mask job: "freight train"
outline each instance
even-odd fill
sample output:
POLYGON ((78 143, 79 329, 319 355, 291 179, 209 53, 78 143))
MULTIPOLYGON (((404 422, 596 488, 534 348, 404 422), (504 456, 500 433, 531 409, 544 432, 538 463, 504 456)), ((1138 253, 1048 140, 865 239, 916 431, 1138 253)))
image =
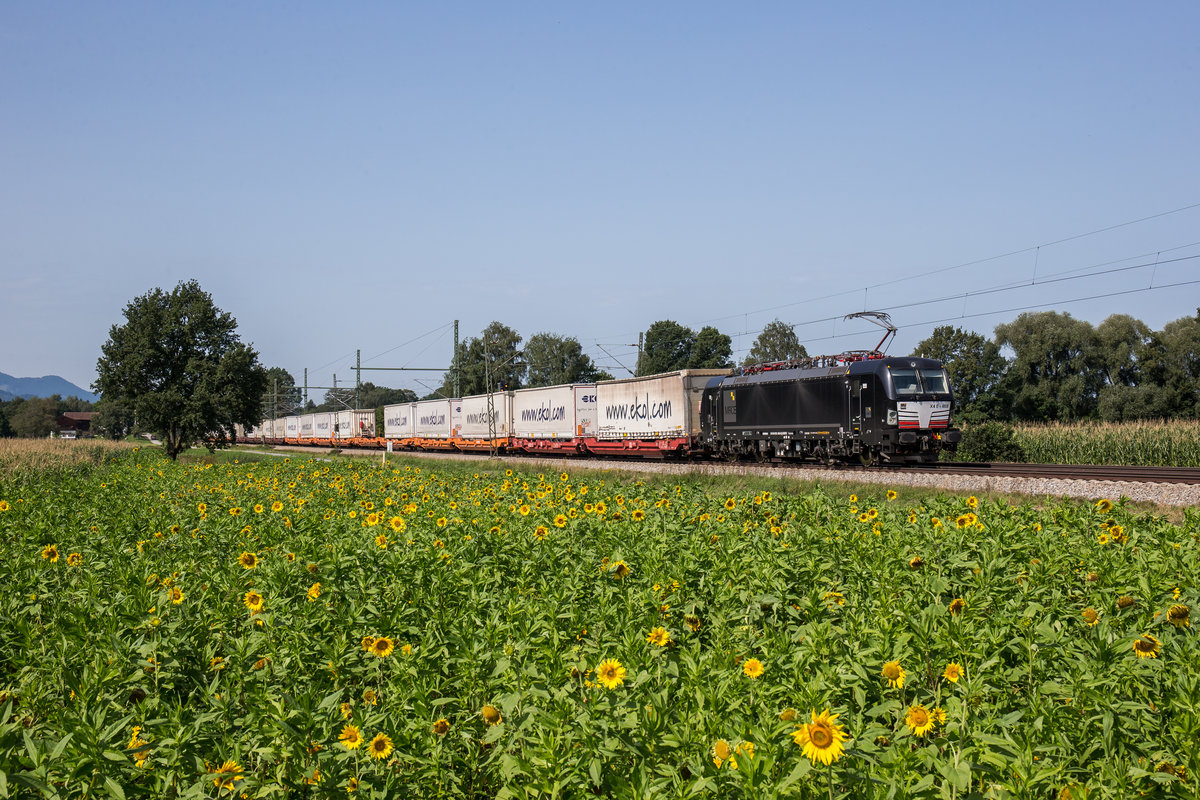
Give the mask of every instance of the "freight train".
POLYGON ((950 423, 955 398, 941 362, 917 357, 885 357, 878 349, 728 370, 693 369, 625 379, 494 392, 490 394, 389 405, 383 408, 383 429, 378 431, 374 409, 318 412, 267 420, 249 430, 238 430, 238 441, 247 443, 449 451, 677 458, 771 459, 898 464, 935 462, 941 450, 953 451, 961 435, 950 423))

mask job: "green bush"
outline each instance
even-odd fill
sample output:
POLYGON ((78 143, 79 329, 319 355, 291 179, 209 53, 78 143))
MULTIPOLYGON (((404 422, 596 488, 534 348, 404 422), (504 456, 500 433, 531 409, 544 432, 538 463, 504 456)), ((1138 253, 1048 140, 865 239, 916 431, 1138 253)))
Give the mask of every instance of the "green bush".
POLYGON ((956 458, 961 461, 984 462, 1002 462, 1019 463, 1027 461, 1027 454, 1019 442, 1015 440, 1013 428, 1001 422, 990 421, 964 427, 962 440, 957 450, 956 458))

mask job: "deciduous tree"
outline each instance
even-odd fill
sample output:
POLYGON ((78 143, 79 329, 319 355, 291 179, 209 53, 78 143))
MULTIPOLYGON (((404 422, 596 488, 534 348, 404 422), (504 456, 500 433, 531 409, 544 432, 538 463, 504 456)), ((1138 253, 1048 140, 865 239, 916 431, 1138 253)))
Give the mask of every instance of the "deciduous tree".
POLYGON ((523 352, 527 369, 525 385, 531 387, 594 382, 600 373, 577 339, 550 333, 536 333, 529 338, 523 352))
POLYGON ((156 288, 130 302, 124 310, 125 323, 112 327, 97 364, 98 378, 92 387, 106 398, 130 408, 141 428, 155 433, 162 442, 166 453, 172 460, 189 445, 203 440, 211 448, 227 446, 233 440, 235 423, 249 427, 259 423, 267 378, 266 370, 259 364, 257 351, 238 339, 236 319, 216 306, 195 280, 179 283, 171 293, 156 288))
POLYGON ((663 320, 653 323, 647 330, 644 339, 643 348, 638 360, 637 369, 637 376, 651 375, 683 369, 687 367, 696 335, 692 330, 671 320, 663 320))
POLYGON ((720 369, 732 367, 732 341, 730 336, 721 333, 715 327, 705 326, 699 332, 694 339, 688 359, 687 366, 694 369, 720 369))
POLYGON ((807 350, 799 341, 792 326, 776 319, 766 325, 755 340, 747 357, 743 363, 746 365, 800 359, 808 356, 807 350))

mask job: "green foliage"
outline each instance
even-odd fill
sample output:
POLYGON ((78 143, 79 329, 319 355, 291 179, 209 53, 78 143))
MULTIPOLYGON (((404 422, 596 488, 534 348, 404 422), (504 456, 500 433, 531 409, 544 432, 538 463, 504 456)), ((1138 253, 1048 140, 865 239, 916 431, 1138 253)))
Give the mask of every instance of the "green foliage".
POLYGON ((1065 421, 1088 418, 1095 413, 1099 392, 1104 382, 1096 332, 1088 322, 1073 319, 1070 314, 1055 312, 1022 313, 1014 322, 996 326, 996 344, 1013 348, 1014 357, 1006 376, 1007 389, 1012 392, 1014 414, 1020 418, 1065 421))
POLYGON ((718 369, 732 366, 731 338, 710 326, 703 327, 699 334, 684 326, 670 320, 662 320, 652 324, 646 332, 636 371, 639 377, 691 368, 718 369))
POLYGON ((11 420, 11 428, 17 436, 25 438, 46 438, 53 432, 59 430, 56 421, 59 412, 59 402, 53 398, 31 398, 24 401, 15 411, 11 420))
POLYGON ((95 405, 96 416, 92 418, 91 429, 96 435, 115 440, 119 440, 133 432, 135 421, 132 413, 128 408, 114 400, 103 398, 95 405))
POLYGON ((792 327, 776 319, 764 326, 744 362, 745 365, 802 359, 808 356, 807 350, 799 341, 792 327))
POLYGON ((157 434, 168 456, 173 459, 190 444, 207 439, 213 447, 223 447, 233 439, 235 424, 251 426, 262 420, 261 405, 266 388, 266 371, 259 363, 256 351, 238 340, 234 317, 218 309, 196 281, 181 282, 170 294, 156 288, 130 302, 124 310, 125 324, 112 326, 97 366, 98 377, 93 387, 105 397, 131 410, 140 428, 157 434))
POLYGON ((590 383, 603 378, 591 358, 584 353, 581 344, 573 337, 565 337, 549 333, 537 333, 530 337, 523 351, 527 372, 524 384, 529 387, 537 387, 578 383, 590 383))
POLYGON ((1060 502, 1012 506, 951 496, 839 498, 812 486, 781 482, 779 493, 723 490, 720 484, 625 481, 595 477, 394 462, 387 468, 303 460, 189 465, 144 453, 33 485, 0 481, 0 537, 6 544, 0 599, 7 624, 0 629, 0 770, 10 795, 151 797, 194 796, 344 796, 352 779, 360 797, 516 798, 521 797, 1054 797, 1073 784, 1072 797, 1188 796, 1191 788, 1158 767, 1200 771, 1200 679, 1193 673, 1200 648, 1194 628, 1168 622, 1168 608, 1197 604, 1200 516, 1188 510, 1181 525, 1113 506, 1060 502), (811 765, 791 735, 826 708, 848 736, 844 754, 829 767, 811 765), (904 721, 914 705, 946 714, 919 736, 904 721), (625 677, 604 689, 596 668, 612 658, 625 677), (371 758, 365 743, 385 734, 395 747, 385 758, 371 758), (736 763, 713 761, 720 740, 742 747, 736 763), (906 673, 902 686, 891 686, 881 672, 893 660, 906 673), (226 764, 234 792, 219 792, 212 771, 226 764), (1150 634, 1156 658, 1137 658, 1132 646, 1150 634), (367 741, 352 750, 340 743, 348 725, 367 741), (951 662, 963 668, 957 682, 943 676, 951 662), (746 674, 750 658, 763 664, 761 677, 746 674), (364 637, 388 640, 369 651, 364 637))
POLYGON ((687 363, 688 368, 697 369, 719 369, 732 367, 732 342, 730 336, 720 333, 715 327, 705 326, 700 330, 692 344, 687 363))
POLYGON ((1021 444, 1014 437, 1014 431, 1012 427, 1000 421, 986 421, 964 425, 962 432, 962 440, 957 449, 954 460, 973 462, 999 462, 1020 463, 1029 460, 1021 444))
POLYGON ((654 323, 647 329, 636 369, 637 376, 658 374, 687 368, 695 339, 695 333, 690 329, 671 320, 662 320, 654 323))

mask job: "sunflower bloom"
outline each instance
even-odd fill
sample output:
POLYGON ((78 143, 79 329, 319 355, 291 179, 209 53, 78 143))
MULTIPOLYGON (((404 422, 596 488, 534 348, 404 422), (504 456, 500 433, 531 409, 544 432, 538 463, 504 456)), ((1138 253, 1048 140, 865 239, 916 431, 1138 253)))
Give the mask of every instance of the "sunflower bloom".
POLYGON ((1103 514, 1108 514, 1112 509, 1113 505, 1111 501, 1107 499, 1100 499, 1095 504, 1095 508, 1098 513, 1103 514))
POLYGON ((965 609, 966 605, 965 601, 961 598, 956 598, 949 604, 949 610, 952 616, 958 616, 965 609))
POLYGON ((764 674, 765 670, 761 661, 756 658, 750 658, 743 664, 743 673, 752 679, 756 679, 764 674))
POLYGON ((389 736, 383 733, 379 733, 369 743, 367 749, 371 757, 379 760, 387 758, 393 752, 393 744, 389 736))
POLYGON ((1132 647, 1135 654, 1138 658, 1157 658, 1161 645, 1158 639, 1149 634, 1144 634, 1140 639, 1135 640, 1132 647))
POLYGON ((1190 609, 1187 605, 1177 604, 1172 606, 1168 609, 1167 616, 1167 621, 1178 628, 1190 627, 1190 609))
POLYGON ((373 641, 369 652, 378 657, 383 658, 388 656, 394 651, 394 641, 387 637, 379 637, 373 641))
POLYGON ((1087 622, 1089 626, 1094 626, 1098 623, 1100 616, 1099 612, 1093 607, 1087 607, 1081 613, 1082 618, 1087 622))
POLYGON ((909 707, 905 716, 905 723, 916 736, 923 736, 934 728, 935 723, 931 714, 923 705, 918 704, 909 707))
POLYGON ((242 776, 243 768, 234 761, 227 760, 221 766, 211 770, 211 773, 215 775, 213 782, 214 786, 222 790, 228 790, 233 791, 236 787, 237 782, 243 780, 242 776))
POLYGON ((439 736, 444 736, 449 732, 450 724, 446 718, 440 718, 432 725, 432 732, 439 736))
POLYGON ((646 637, 646 641, 657 646, 664 647, 671 643, 671 639, 669 634, 664 627, 659 626, 650 631, 646 637))
POLYGON ((953 683, 957 683, 962 676, 963 672, 961 665, 952 661, 946 667, 943 673, 943 678, 953 683))
POLYGON ((882 676, 887 679, 891 688, 903 688, 906 672, 900 665, 899 661, 889 661, 884 664, 881 673, 882 676))
POLYGON ((841 726, 836 723, 837 714, 831 714, 828 708, 819 715, 815 710, 811 712, 811 722, 802 725, 791 734, 796 744, 802 747, 803 755, 814 764, 828 765, 843 756, 843 743, 848 738, 841 726))
POLYGON ((321 594, 321 582, 316 582, 307 590, 307 600, 310 602, 317 600, 321 594))
POLYGON ((732 747, 726 739, 718 739, 714 744, 711 750, 711 754, 713 758, 714 765, 719 769, 729 760, 733 753, 732 747))
POLYGON ((339 743, 348 750, 353 750, 359 747, 364 740, 360 730, 355 726, 348 724, 344 726, 339 735, 339 743))
POLYGON ((645 517, 645 513, 642 509, 638 509, 633 511, 631 516, 634 521, 642 521, 645 517))
POLYGON ((45 547, 42 551, 42 558, 49 561, 56 564, 59 559, 59 552, 57 548, 53 543, 45 547))
POLYGON ((264 600, 262 595, 253 590, 245 592, 243 600, 244 605, 250 610, 255 613, 260 612, 264 606, 264 600))
POLYGON ((629 575, 631 570, 624 561, 618 561, 613 563, 612 568, 612 572, 613 576, 619 579, 623 579, 629 575))
POLYGON ((617 659, 608 659, 601 662, 598 666, 596 670, 597 679, 604 688, 610 690, 620 687, 623 683, 626 676, 626 670, 617 659))
POLYGON ((555 527, 562 528, 566 526, 568 520, 566 516, 562 514, 558 514, 554 519, 553 523, 555 527))
POLYGON ((489 704, 483 707, 480 712, 482 718, 488 726, 494 726, 502 722, 502 716, 500 710, 489 704))
POLYGON ((248 552, 242 552, 238 558, 238 562, 243 568, 248 570, 256 568, 258 564, 258 558, 256 553, 248 552))
POLYGON ((75 567, 82 565, 83 561, 82 555, 76 551, 67 555, 67 561, 68 565, 75 567))

